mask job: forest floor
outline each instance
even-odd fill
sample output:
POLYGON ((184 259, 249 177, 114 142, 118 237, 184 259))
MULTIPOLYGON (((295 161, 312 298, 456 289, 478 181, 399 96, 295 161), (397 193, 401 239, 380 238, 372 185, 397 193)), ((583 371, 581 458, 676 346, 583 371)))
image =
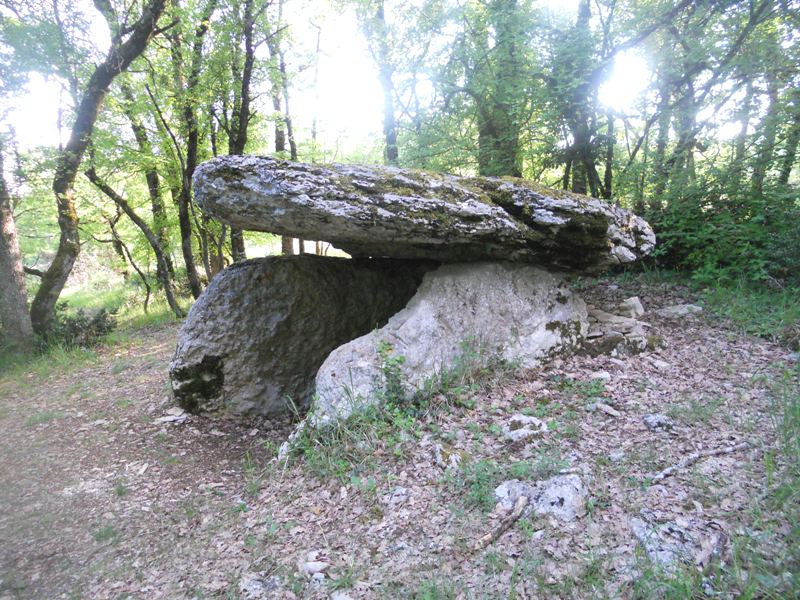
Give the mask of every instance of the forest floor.
POLYGON ((45 365, 0 380, 0 598, 580 598, 730 596, 789 598, 800 589, 797 506, 796 465, 785 445, 797 442, 788 411, 798 418, 797 353, 738 331, 705 313, 669 320, 653 314, 658 307, 696 300, 688 288, 631 280, 591 283, 582 292, 588 303, 610 308, 628 296, 639 295, 647 311, 643 318, 666 346, 627 358, 573 356, 530 371, 499 372, 448 391, 446 406, 414 417, 399 413, 312 444, 286 464, 271 459, 294 426, 289 422, 185 416, 173 409, 166 370, 175 345, 177 325, 141 330, 124 343, 100 348, 95 357, 69 366, 45 365), (544 480, 560 473, 577 475, 586 493, 575 519, 525 515, 485 548, 474 548, 481 536, 497 529, 506 513, 495 504, 494 489, 504 479, 544 480), (537 416, 549 425, 545 433, 527 443, 507 445, 502 428, 515 413, 537 416), (696 452, 731 451, 701 457, 659 480, 652 476, 696 452), (669 417, 673 427, 651 431, 642 419, 653 412, 669 417), (659 569, 647 556, 680 558, 659 569), (612 410, 589 410, 599 402, 612 410))

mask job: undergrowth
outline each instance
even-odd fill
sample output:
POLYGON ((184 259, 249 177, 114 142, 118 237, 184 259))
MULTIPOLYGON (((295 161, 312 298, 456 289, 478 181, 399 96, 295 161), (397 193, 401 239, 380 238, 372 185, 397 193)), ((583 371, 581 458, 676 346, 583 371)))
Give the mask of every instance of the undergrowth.
POLYGON ((378 457, 387 455, 402 458, 405 454, 408 443, 422 437, 426 421, 444 411, 474 408, 474 398, 487 386, 508 375, 514 366, 487 355, 473 339, 462 343, 460 355, 449 368, 445 368, 425 382, 419 390, 411 391, 402 380, 400 368, 404 361, 403 357, 394 354, 391 346, 383 341, 376 350, 381 362, 383 381, 371 402, 364 403, 344 420, 339 420, 320 426, 303 428, 294 443, 293 454, 302 457, 312 472, 323 477, 333 477, 344 483, 374 469, 378 457))
POLYGON ((702 597, 780 600, 797 597, 800 590, 800 365, 791 369, 785 369, 781 378, 771 383, 774 425, 779 434, 779 442, 775 448, 764 447, 763 463, 767 472, 766 490, 757 490, 751 499, 751 504, 742 525, 736 528, 730 543, 730 551, 725 557, 718 557, 702 572, 685 565, 678 565, 670 569, 659 568, 641 555, 638 561, 639 576, 632 583, 632 597, 639 599, 659 598, 685 600, 702 597))
MULTIPOLYGON (((611 277, 618 284, 636 282, 651 286, 663 287, 665 291, 678 286, 685 286, 700 296, 705 306, 713 316, 727 320, 742 331, 785 345, 795 350, 800 349, 800 287, 774 279, 758 281, 741 278, 734 280, 723 278, 696 278, 695 274, 638 265, 611 277)), ((585 279, 577 283, 578 289, 596 283, 597 279, 585 279)))
MULTIPOLYGON (((98 288, 90 286, 76 290, 71 290, 63 294, 64 300, 57 304, 55 324, 52 333, 43 339, 38 339, 34 352, 22 353, 18 348, 3 345, 0 331, 0 378, 17 378, 28 372, 46 376, 61 369, 72 369, 96 358, 95 350, 99 346, 113 346, 129 342, 138 330, 156 328, 179 321, 163 298, 157 297, 151 299, 146 313, 143 308, 141 292, 137 286, 128 283, 109 287, 98 288)), ((186 308, 190 301, 184 297, 180 304, 186 308)))
POLYGON ((782 342, 795 349, 800 348, 800 289, 786 288, 772 289, 739 281, 736 285, 709 287, 704 290, 704 299, 712 314, 728 319, 744 331, 774 341, 782 342))

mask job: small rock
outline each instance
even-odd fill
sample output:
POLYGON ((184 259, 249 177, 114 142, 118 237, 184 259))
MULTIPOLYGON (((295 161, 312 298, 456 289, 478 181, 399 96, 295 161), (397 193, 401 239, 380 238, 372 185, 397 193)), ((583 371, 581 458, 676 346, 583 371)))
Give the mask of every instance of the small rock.
POLYGON ((239 584, 239 591, 241 600, 259 600, 275 596, 267 595, 275 592, 281 588, 281 581, 277 576, 268 577, 263 573, 248 573, 243 576, 239 584))
POLYGON ((533 437, 541 435, 547 432, 547 424, 541 420, 535 417, 519 414, 515 414, 509 419, 508 423, 503 426, 503 436, 511 443, 525 441, 533 437))
POLYGON ((332 593, 330 600, 353 600, 353 598, 345 593, 340 591, 337 591, 332 593))
POLYGON ((590 379, 597 380, 608 381, 612 378, 611 374, 606 371, 598 371, 594 372, 590 375, 590 379))
POLYGON ((644 314, 645 310, 638 295, 627 299, 620 303, 618 307, 621 314, 630 318, 636 318, 644 314))
POLYGON ((679 304, 671 306, 663 307, 655 312, 660 316, 666 318, 678 318, 703 312, 702 307, 692 304, 679 304))
POLYGON ((397 486, 391 493, 388 497, 388 505, 395 506, 404 503, 409 499, 410 494, 408 488, 397 486))
POLYGON ((667 369, 671 366, 670 363, 661 360, 655 359, 651 361, 654 367, 660 370, 665 370, 667 369))
POLYGON ((183 423, 187 419, 187 415, 180 409, 178 409, 180 412, 176 414, 172 412, 175 409, 171 409, 167 411, 167 415, 154 420, 153 424, 176 423, 183 423))
POLYGON ((643 421, 650 431, 655 432, 665 430, 671 430, 674 426, 674 421, 666 415, 657 413, 655 414, 649 414, 644 416, 643 421))
POLYGON ((496 488, 495 495, 498 499, 501 508, 506 511, 511 510, 518 498, 523 495, 528 497, 530 502, 525 514, 535 513, 540 516, 549 515, 563 521, 572 521, 583 512, 586 494, 586 488, 578 475, 574 474, 557 475, 547 480, 531 484, 517 480, 509 480, 502 483, 496 488))
POLYGON ((580 478, 576 474, 555 476, 544 483, 544 489, 534 504, 534 512, 541 516, 547 514, 551 515, 563 521, 572 521, 583 512, 586 491, 580 478))
POLYGON ((608 457, 611 462, 616 464, 624 460, 625 456, 624 452, 620 450, 616 450, 609 453, 608 457))
POLYGON ((302 564, 301 570, 308 575, 313 575, 317 573, 321 573, 329 567, 329 563, 322 561, 309 561, 302 564))
POLYGON ((680 562, 692 566, 707 566, 713 556, 721 554, 724 549, 727 539, 722 523, 715 521, 707 521, 694 518, 681 518, 661 524, 651 523, 642 510, 642 518, 633 517, 628 522, 634 536, 642 546, 650 560, 670 572, 677 571, 680 562))
POLYGON ((616 418, 620 417, 621 413, 612 407, 607 404, 600 402, 595 402, 588 405, 587 408, 590 411, 599 411, 616 418))

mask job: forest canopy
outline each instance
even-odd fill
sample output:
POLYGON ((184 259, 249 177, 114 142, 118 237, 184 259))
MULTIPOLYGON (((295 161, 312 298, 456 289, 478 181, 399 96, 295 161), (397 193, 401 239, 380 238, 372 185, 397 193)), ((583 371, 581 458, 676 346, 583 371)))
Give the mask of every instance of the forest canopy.
MULTIPOLYGON (((101 253, 110 270, 141 281, 147 292, 162 296, 176 315, 184 314, 186 296, 196 297, 222 267, 264 249, 266 236, 234 230, 207 217, 192 204, 192 175, 198 163, 220 154, 267 154, 307 162, 369 162, 454 173, 522 177, 623 205, 650 220, 660 240, 651 265, 688 271, 700 282, 768 281, 791 286, 800 274, 800 217, 797 148, 800 137, 800 4, 787 0, 629 1, 607 0, 563 2, 492 0, 390 2, 383 0, 93 0, 0 0, 0 111, 3 162, 0 210, 5 231, 1 257, 4 327, 26 310, 25 287, 31 296, 32 328, 44 335, 57 324, 56 305, 80 253, 101 253), (19 121, 20 103, 31 85, 45 80, 52 91, 61 144, 21 145, 14 132, 30 126, 19 121), (363 71, 345 80, 364 82, 339 91, 357 107, 370 98, 375 109, 362 115, 330 100, 332 82, 354 68, 340 58, 360 52, 363 71), (377 131, 354 141, 353 131, 377 131), (343 22, 359 37, 347 39, 343 22)), ((280 250, 290 254, 307 246, 284 238, 280 250)))

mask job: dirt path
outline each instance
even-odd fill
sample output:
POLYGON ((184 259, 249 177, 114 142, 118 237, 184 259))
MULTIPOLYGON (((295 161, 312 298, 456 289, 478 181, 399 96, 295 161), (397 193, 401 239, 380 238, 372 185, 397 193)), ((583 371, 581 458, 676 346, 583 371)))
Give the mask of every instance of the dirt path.
MULTIPOLYGON (((289 423, 190 417, 182 422, 158 422, 172 407, 166 373, 177 331, 172 327, 140 334, 128 345, 100 350, 97 360, 66 373, 33 374, 0 383, 0 598, 164 598, 425 597, 631 597, 640 593, 644 544, 635 531, 679 531, 701 565, 730 556, 731 541, 743 526, 754 526, 749 513, 775 469, 777 419, 773 384, 791 357, 784 349, 738 334, 699 315, 672 321, 645 315, 667 347, 628 358, 574 356, 477 390, 464 389, 462 406, 417 420, 384 423, 378 435, 347 438, 334 453, 315 447, 285 467, 268 461, 292 427, 289 423), (544 479, 564 470, 580 477, 587 493, 577 519, 565 522, 550 516, 527 517, 485 550, 472 551, 472 542, 497 525, 504 513, 494 505, 493 489, 503 478, 544 479), (526 444, 507 445, 501 429, 517 413, 536 415, 548 424, 547 434, 526 444), (653 485, 651 476, 691 453, 734 446, 746 440, 751 448, 704 459, 653 485), (642 421, 650 413, 666 414, 673 427, 653 432, 642 421), (440 452, 464 458, 461 467, 443 470, 435 458, 440 452), (596 409, 597 401, 613 409, 613 414, 596 409), (324 565, 315 577, 312 562, 324 565)), ((607 307, 636 292, 649 310, 690 298, 685 290, 603 284, 586 291, 588 301, 607 307)), ((792 529, 776 518, 765 552, 786 553, 792 529)))

